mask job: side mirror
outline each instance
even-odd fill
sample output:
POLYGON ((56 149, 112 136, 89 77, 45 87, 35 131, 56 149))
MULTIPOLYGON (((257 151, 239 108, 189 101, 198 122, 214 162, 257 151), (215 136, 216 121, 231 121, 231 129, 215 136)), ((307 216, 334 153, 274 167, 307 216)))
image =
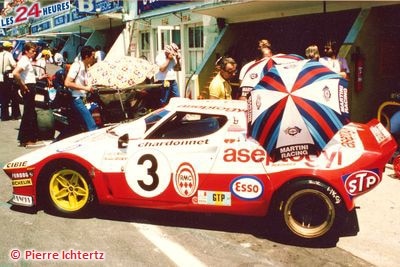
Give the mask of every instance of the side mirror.
POLYGON ((118 148, 127 148, 128 146, 129 139, 129 135, 127 134, 123 134, 125 135, 120 136, 118 140, 118 148))

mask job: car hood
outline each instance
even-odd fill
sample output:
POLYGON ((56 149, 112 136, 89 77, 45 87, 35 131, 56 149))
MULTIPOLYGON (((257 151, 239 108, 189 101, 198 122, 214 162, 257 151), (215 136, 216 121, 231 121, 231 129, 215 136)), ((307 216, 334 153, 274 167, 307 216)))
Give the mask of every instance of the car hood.
POLYGON ((144 136, 146 127, 144 120, 139 120, 130 122, 117 124, 97 130, 83 133, 52 143, 46 145, 11 161, 4 166, 4 169, 13 168, 19 165, 30 166, 37 163, 46 158, 61 153, 73 154, 86 159, 90 158, 94 160, 98 156, 104 155, 102 152, 111 147, 117 149, 118 139, 119 137, 125 134, 129 134, 129 139, 139 139, 144 136))

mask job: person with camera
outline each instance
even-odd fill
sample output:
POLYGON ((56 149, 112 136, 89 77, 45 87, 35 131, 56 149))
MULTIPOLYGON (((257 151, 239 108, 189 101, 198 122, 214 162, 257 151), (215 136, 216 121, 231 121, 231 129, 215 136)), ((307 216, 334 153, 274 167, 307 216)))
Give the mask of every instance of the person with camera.
POLYGON ((181 70, 180 60, 181 58, 179 47, 174 43, 169 44, 171 45, 166 45, 160 54, 156 58, 156 63, 159 67, 159 71, 155 75, 155 80, 162 83, 162 91, 160 99, 160 105, 165 106, 169 101, 171 97, 180 97, 179 89, 177 81, 177 71, 181 70))

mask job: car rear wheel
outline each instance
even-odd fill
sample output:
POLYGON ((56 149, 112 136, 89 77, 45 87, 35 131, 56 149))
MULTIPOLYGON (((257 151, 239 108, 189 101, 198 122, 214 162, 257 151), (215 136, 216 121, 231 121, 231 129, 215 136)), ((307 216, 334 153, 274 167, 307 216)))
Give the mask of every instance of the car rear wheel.
POLYGON ((306 238, 314 238, 322 236, 328 232, 333 226, 335 218, 335 208, 333 203, 326 195, 319 191, 314 189, 303 189, 290 195, 286 202, 284 203, 283 216, 286 226, 296 235, 306 238))
POLYGON ((290 186, 281 192, 278 198, 276 209, 276 215, 281 223, 284 225, 284 232, 297 238, 312 240, 334 238, 338 237, 340 220, 343 216, 344 212, 344 208, 341 199, 336 192, 333 194, 329 194, 328 187, 322 183, 317 182, 316 184, 302 182, 290 186))
POLYGON ((53 168, 45 185, 47 192, 46 196, 47 196, 48 207, 53 211, 62 215, 71 216, 78 216, 89 213, 94 203, 95 197, 92 184, 88 178, 87 172, 81 167, 75 164, 70 163, 66 163, 61 165, 57 164, 58 168, 53 168))

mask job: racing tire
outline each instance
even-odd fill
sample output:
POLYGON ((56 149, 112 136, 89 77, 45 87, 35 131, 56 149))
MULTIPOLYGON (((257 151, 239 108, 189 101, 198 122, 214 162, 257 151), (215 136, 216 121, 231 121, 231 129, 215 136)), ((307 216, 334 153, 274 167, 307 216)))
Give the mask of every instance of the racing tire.
POLYGON ((57 162, 51 166, 46 175, 47 179, 42 182, 43 192, 45 196, 45 207, 49 212, 66 217, 75 217, 90 216, 95 206, 96 198, 93 185, 88 177, 89 177, 88 173, 84 168, 77 164, 70 161, 64 161, 60 162, 57 162))
POLYGON ((301 181, 287 186, 280 191, 273 205, 275 221, 274 228, 281 227, 277 230, 281 232, 284 236, 294 240, 311 241, 309 242, 323 240, 328 242, 337 240, 341 231, 342 227, 341 223, 345 217, 345 209, 342 200, 337 193, 331 195, 328 189, 334 190, 323 183, 309 180, 307 181, 301 181))

